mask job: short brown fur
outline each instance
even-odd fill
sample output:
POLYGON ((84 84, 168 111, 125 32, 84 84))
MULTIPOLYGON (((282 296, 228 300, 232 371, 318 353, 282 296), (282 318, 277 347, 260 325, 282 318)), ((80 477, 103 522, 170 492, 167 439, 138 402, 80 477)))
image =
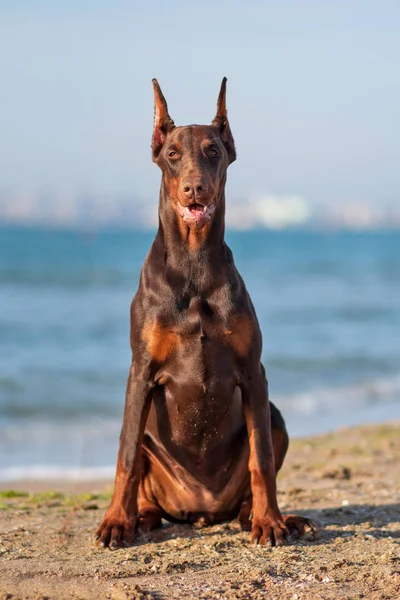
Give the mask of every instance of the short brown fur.
POLYGON ((155 114, 152 148, 153 161, 162 169, 159 209, 159 228, 142 270, 139 288, 131 305, 131 338, 132 362, 128 380, 114 491, 111 503, 97 531, 98 543, 103 546, 118 547, 132 543, 138 526, 145 532, 160 526, 162 518, 183 522, 208 524, 238 518, 244 529, 251 529, 252 540, 264 544, 280 545, 288 542, 289 533, 304 534, 307 528, 316 534, 310 519, 280 513, 276 492, 276 474, 283 462, 289 443, 283 418, 268 396, 268 388, 261 360, 261 334, 255 311, 243 281, 235 267, 232 254, 224 240, 225 222, 225 186, 228 166, 236 159, 236 151, 226 112, 226 82, 224 78, 217 103, 217 113, 210 126, 176 127, 168 112, 167 104, 158 84, 154 79, 155 114))
POLYGON ((146 342, 148 354, 156 361, 161 363, 161 362, 165 361, 169 354, 173 352, 180 342, 180 335, 166 328, 156 321, 154 322, 146 323, 143 330, 143 340, 146 342))
POLYGON ((230 324, 230 330, 226 332, 227 339, 228 343, 232 346, 239 356, 245 357, 251 345, 254 328, 254 324, 250 318, 238 315, 233 317, 230 324))

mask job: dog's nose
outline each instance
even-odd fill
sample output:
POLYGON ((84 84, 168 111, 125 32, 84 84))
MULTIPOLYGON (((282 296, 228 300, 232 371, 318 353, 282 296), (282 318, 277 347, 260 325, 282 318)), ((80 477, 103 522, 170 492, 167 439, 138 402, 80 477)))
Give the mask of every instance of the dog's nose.
POLYGON ((182 189, 184 196, 188 199, 193 199, 200 198, 203 194, 207 192, 208 187, 206 183, 203 179, 196 179, 194 180, 185 180, 182 184, 182 189))

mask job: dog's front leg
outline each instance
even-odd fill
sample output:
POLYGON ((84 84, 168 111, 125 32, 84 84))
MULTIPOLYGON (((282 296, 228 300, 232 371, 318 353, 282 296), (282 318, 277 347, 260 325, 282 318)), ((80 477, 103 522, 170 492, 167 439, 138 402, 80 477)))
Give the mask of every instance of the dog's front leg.
POLYGON ((278 507, 276 488, 276 474, 271 432, 271 423, 267 384, 263 367, 261 365, 256 373, 252 373, 242 385, 242 392, 243 404, 250 446, 249 468, 251 479, 252 503, 252 541, 265 545, 280 545, 285 544, 289 533, 278 507))
POLYGON ((118 547, 125 544, 132 544, 138 520, 137 509, 137 495, 141 472, 141 449, 144 431, 149 411, 151 400, 152 387, 149 380, 136 374, 132 365, 127 384, 126 398, 122 430, 121 434, 113 496, 111 503, 96 533, 97 544, 106 547, 118 547))

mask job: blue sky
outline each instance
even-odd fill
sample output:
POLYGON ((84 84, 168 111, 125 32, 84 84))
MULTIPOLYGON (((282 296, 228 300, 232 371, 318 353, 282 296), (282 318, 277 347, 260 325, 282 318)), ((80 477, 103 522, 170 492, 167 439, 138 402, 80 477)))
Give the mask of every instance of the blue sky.
POLYGON ((239 158, 230 170, 229 194, 236 198, 264 193, 300 195, 312 203, 337 203, 351 201, 400 203, 400 3, 396 1, 305 1, 301 0, 186 2, 91 1, 44 1, 0 2, 0 190, 46 187, 62 190, 117 194, 130 193, 148 201, 158 196, 160 174, 151 161, 150 147, 153 113, 151 78, 157 76, 167 99, 171 115, 177 124, 206 123, 212 120, 221 77, 228 76, 228 109, 239 158))

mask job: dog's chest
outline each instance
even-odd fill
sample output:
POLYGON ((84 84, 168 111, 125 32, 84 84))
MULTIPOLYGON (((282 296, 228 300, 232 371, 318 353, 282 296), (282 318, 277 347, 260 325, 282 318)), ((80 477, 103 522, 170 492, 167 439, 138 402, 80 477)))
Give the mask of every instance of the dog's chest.
POLYGON ((254 322, 250 315, 232 309, 228 311, 221 310, 220 306, 199 298, 193 298, 186 309, 179 311, 172 316, 165 317, 162 312, 147 321, 143 330, 142 338, 146 345, 148 353, 158 367, 165 373, 190 373, 192 385, 197 378, 200 384, 204 384, 206 380, 225 372, 233 372, 235 365, 246 356, 252 342, 254 331, 254 322))
POLYGON ((162 319, 154 321, 147 339, 147 346, 156 367, 156 381, 164 390, 157 403, 158 422, 170 422, 170 434, 176 443, 181 444, 201 443, 206 445, 215 443, 216 431, 225 433, 238 428, 242 421, 241 404, 234 401, 238 378, 238 365, 248 350, 253 334, 253 321, 236 311, 225 316, 220 313, 216 307, 205 304, 204 300, 197 300, 167 325, 162 323, 162 319))

